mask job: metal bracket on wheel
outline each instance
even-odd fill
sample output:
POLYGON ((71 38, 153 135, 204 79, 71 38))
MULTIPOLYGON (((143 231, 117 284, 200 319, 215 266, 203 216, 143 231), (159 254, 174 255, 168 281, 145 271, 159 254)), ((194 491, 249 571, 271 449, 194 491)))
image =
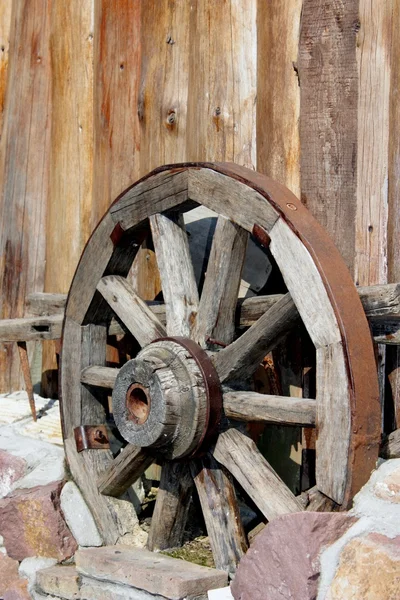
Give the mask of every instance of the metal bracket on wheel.
POLYGON ((110 447, 109 441, 106 428, 104 425, 96 425, 92 426, 82 425, 75 428, 74 433, 75 440, 78 453, 90 449, 109 449, 110 447))

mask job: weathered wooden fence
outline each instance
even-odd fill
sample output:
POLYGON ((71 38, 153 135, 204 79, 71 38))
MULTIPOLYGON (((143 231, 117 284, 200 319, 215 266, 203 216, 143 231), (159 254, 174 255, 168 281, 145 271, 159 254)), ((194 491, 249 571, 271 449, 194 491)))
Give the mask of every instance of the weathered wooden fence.
MULTIPOLYGON (((0 318, 20 317, 24 315, 26 295, 35 291, 66 292, 86 240, 111 201, 132 181, 160 164, 193 160, 234 161, 268 174, 289 186, 330 232, 359 286, 400 281, 400 253, 398 241, 400 226, 400 0, 328 2, 321 0, 140 0, 6 0, 0 4, 0 274, 1 279, 0 318)), ((2 345, 0 355, 0 391, 6 391, 20 385, 19 364, 12 345, 2 345)), ((396 395, 400 378, 397 353, 390 350, 387 357, 388 372, 396 395)))

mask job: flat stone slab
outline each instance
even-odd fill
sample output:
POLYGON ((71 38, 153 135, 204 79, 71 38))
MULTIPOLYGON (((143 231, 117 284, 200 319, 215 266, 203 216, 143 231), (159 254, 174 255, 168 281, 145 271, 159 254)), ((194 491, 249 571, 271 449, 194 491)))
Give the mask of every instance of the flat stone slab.
POLYGON ((153 553, 142 549, 128 548, 124 546, 81 549, 75 555, 76 566, 79 573, 101 580, 131 586, 173 600, 178 600, 188 597, 202 596, 209 590, 223 587, 227 585, 227 576, 225 572, 201 566, 160 554, 153 553))
POLYGON ((38 591, 42 593, 59 597, 69 600, 73 600, 80 599, 80 578, 79 574, 74 566, 53 566, 48 568, 38 571, 36 578, 36 586, 38 591))

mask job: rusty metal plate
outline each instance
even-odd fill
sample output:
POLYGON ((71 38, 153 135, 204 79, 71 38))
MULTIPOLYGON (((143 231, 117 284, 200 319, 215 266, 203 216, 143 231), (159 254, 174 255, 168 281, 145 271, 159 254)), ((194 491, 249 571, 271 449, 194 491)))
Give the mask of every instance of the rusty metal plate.
POLYGON ((109 449, 110 447, 107 431, 105 425, 96 425, 92 426, 82 425, 75 428, 74 433, 77 451, 80 452, 90 449, 109 449))

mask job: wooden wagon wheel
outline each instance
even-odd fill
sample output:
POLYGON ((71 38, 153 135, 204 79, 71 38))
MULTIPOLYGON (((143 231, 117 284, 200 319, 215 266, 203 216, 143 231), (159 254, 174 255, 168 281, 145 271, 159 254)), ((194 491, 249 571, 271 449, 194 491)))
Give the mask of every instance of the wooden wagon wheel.
POLYGON ((268 520, 285 513, 302 510, 302 505, 280 479, 250 439, 237 427, 232 427, 227 416, 239 421, 260 420, 316 427, 316 479, 318 490, 346 509, 353 496, 367 480, 377 460, 380 427, 377 376, 369 327, 356 290, 342 259, 326 233, 291 192, 273 180, 232 164, 196 164, 163 166, 133 185, 116 200, 93 234, 82 255, 68 297, 62 342, 61 383, 64 440, 71 471, 93 512, 105 543, 115 543, 119 535, 106 496, 119 496, 157 457, 165 459, 149 539, 150 550, 175 546, 181 539, 189 489, 195 481, 217 567, 232 570, 246 548, 231 476, 236 479, 268 520), (316 400, 259 395, 243 386, 265 356, 298 321, 299 314, 316 348, 317 378, 316 400), (289 292, 276 302, 266 300, 264 313, 241 336, 235 334, 235 314, 240 277, 249 233, 269 248, 279 267, 289 292), (202 291, 199 299, 181 213, 200 203, 219 214, 202 291), (162 285, 164 306, 150 306, 140 298, 126 278, 139 247, 151 230, 162 285), (119 370, 106 367, 106 341, 109 330, 124 326, 140 344, 140 352, 119 370), (118 429, 129 445, 114 459, 108 446, 101 389, 113 388, 113 412, 118 429), (211 338, 221 345, 219 352, 207 352, 211 338))

